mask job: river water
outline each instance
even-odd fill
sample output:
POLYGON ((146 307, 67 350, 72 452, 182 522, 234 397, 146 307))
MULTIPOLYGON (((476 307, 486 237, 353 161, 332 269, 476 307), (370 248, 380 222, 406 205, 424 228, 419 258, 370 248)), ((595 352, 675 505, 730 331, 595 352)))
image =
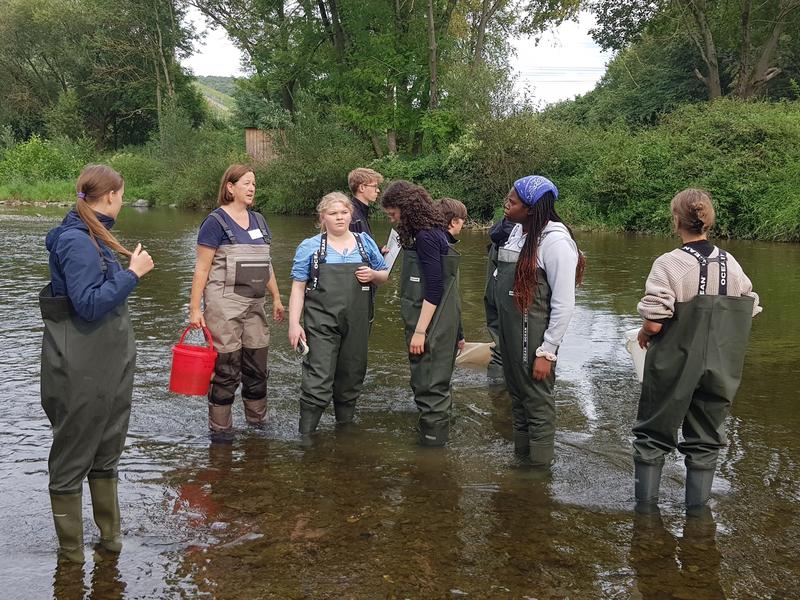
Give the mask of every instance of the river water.
MULTIPOLYGON (((2 598, 538 598, 797 598, 800 593, 800 412, 797 408, 800 319, 794 308, 800 295, 800 246, 764 243, 724 242, 750 275, 766 309, 755 321, 742 385, 728 424, 730 446, 722 455, 713 493, 713 523, 685 518, 683 507, 683 466, 678 456, 670 457, 664 471, 660 517, 634 516, 630 435, 639 389, 622 342, 622 332, 638 324, 634 309, 653 258, 676 244, 672 239, 614 234, 581 233, 578 240, 588 259, 586 283, 579 291, 578 308, 560 353, 557 387, 557 462, 548 478, 517 467, 512 460, 509 399, 505 392, 487 388, 484 373, 458 367, 453 379, 455 424, 450 445, 445 450, 419 449, 414 443, 415 416, 399 312, 397 274, 380 290, 370 350, 370 365, 355 430, 338 431, 327 413, 312 444, 306 446, 295 436, 300 366, 288 344, 285 323, 272 330, 269 424, 264 431, 246 429, 240 402, 235 406, 236 436, 232 444, 210 444, 207 434, 205 400, 171 395, 167 390, 171 348, 185 325, 196 232, 203 214, 171 210, 123 211, 116 231, 130 247, 140 240, 155 258, 157 268, 138 287, 130 301, 138 345, 138 361, 130 432, 120 466, 124 550, 117 561, 89 555, 85 567, 56 567, 56 544, 47 494, 47 455, 52 434, 39 402, 38 375, 42 325, 35 298, 48 277, 44 236, 67 209, 5 208, 0 209, 0 340, 0 483, 0 545, 2 598)), ((488 340, 482 321, 486 233, 466 230, 459 245, 465 334, 468 340, 488 340)), ((311 218, 272 216, 273 254, 284 300, 288 304, 289 262, 298 241, 314 233, 311 218)), ((86 539, 98 534, 91 520, 87 490, 84 507, 86 539)), ((376 234, 383 240, 388 227, 378 222, 376 234)))

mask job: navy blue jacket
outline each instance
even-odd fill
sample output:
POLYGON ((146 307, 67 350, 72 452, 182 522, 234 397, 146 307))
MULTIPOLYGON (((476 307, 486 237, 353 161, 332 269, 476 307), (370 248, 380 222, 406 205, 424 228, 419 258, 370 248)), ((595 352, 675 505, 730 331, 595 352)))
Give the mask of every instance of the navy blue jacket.
MULTIPOLYGON (((54 296, 67 296, 79 317, 86 321, 96 321, 125 301, 138 282, 138 277, 130 270, 122 267, 113 251, 98 239, 99 247, 105 259, 106 273, 102 273, 102 263, 98 249, 91 240, 87 226, 73 209, 67 214, 60 225, 49 232, 46 238, 46 248, 50 252, 49 263, 51 275, 52 292, 54 296)), ((101 223, 110 230, 115 221, 104 215, 96 213, 101 223)))

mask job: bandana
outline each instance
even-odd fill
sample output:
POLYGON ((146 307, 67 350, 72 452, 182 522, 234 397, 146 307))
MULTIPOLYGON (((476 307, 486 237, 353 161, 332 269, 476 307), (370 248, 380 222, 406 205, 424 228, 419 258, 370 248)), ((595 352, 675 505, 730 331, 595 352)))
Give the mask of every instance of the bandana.
POLYGON ((542 197, 546 193, 551 191, 556 199, 558 196, 558 191, 555 185, 551 181, 546 178, 541 176, 531 175, 519 179, 513 184, 518 196, 526 206, 534 206, 542 197))

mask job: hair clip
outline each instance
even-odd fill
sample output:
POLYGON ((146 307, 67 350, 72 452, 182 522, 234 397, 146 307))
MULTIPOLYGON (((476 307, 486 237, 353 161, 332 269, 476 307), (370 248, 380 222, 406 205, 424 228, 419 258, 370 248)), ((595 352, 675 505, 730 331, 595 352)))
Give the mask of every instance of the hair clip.
POLYGON ((86 198, 86 194, 83 192, 79 192, 78 191, 77 196, 80 199, 84 199, 86 198))
POLYGON ((696 219, 692 221, 692 225, 694 228, 701 229, 704 227, 704 222, 700 219, 696 219))

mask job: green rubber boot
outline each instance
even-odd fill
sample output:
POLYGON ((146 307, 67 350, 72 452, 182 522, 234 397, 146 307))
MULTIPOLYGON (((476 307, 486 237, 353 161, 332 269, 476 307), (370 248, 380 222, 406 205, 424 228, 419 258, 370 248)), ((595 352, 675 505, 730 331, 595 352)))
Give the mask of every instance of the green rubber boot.
POLYGON ((299 433, 303 435, 311 434, 316 430, 322 415, 322 410, 317 407, 311 407, 301 402, 300 406, 299 433))
POLYGON ((514 431, 513 433, 514 449, 515 455, 521 458, 529 459, 530 453, 530 437, 528 431, 514 431))
POLYGON ((119 553, 122 548, 120 517, 120 512, 117 493, 118 483, 117 478, 104 478, 100 479, 90 479, 89 482, 94 520, 100 530, 100 545, 109 552, 119 553))
POLYGON ((687 508, 692 508, 704 506, 709 500, 715 472, 715 469, 690 469, 687 469, 686 481, 685 502, 687 508))
POLYGON ((634 461, 635 469, 635 495, 638 512, 648 512, 647 508, 657 505, 663 464, 663 460, 653 464, 634 461))
POLYGON ((446 445, 449 439, 449 421, 442 421, 433 425, 427 425, 421 422, 419 423, 417 428, 419 439, 419 445, 429 447, 442 447, 446 445))
POLYGON ((84 563, 82 507, 82 493, 76 494, 50 494, 52 512, 56 531, 59 542, 59 557, 75 563, 84 563))

